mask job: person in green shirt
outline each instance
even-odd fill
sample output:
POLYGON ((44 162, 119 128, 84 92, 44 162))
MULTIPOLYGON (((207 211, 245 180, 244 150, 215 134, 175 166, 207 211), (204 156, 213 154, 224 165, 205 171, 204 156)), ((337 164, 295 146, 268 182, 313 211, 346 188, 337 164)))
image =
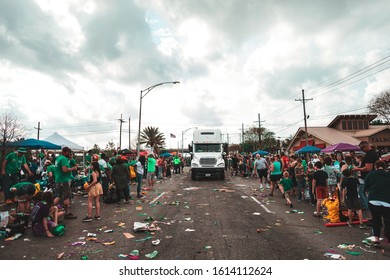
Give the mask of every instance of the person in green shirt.
POLYGON ((16 195, 18 200, 18 212, 22 213, 29 214, 29 209, 32 198, 36 191, 36 189, 35 185, 29 182, 21 182, 14 185, 10 188, 10 191, 16 195))
MULTIPOLYGON (((70 162, 69 160, 71 152, 71 149, 65 146, 62 150, 62 155, 56 158, 55 165, 55 185, 59 200, 62 201, 64 207, 65 213, 65 219, 77 219, 77 216, 75 216, 70 212, 71 198, 72 195, 70 186, 71 174, 72 171, 77 170, 77 166, 70 168, 69 164, 70 162)), ((57 197, 56 200, 57 202, 57 197)))
POLYGON ((154 182, 156 169, 156 160, 153 155, 154 154, 150 154, 148 157, 147 162, 147 173, 148 185, 149 187, 153 187, 154 186, 154 182))
POLYGON ((287 205, 291 206, 289 207, 293 209, 293 205, 290 199, 290 192, 293 188, 293 182, 291 178, 289 176, 289 172, 287 171, 286 170, 283 174, 283 178, 281 179, 279 183, 279 184, 283 187, 279 189, 283 189, 283 196, 286 200, 287 205))
POLYGON ((27 151, 25 148, 20 148, 15 152, 10 152, 6 157, 2 164, 2 168, 1 172, 4 189, 4 195, 6 204, 12 204, 14 196, 12 192, 10 191, 10 187, 18 183, 19 181, 19 177, 22 166, 26 170, 29 176, 33 176, 33 174, 30 170, 27 163, 25 155, 27 151))

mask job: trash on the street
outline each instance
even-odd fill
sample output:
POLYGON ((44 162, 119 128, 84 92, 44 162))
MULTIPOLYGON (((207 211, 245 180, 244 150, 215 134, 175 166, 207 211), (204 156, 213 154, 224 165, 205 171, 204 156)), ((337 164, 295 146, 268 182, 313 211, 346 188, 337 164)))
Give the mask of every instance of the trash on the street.
POLYGON ((148 217, 143 220, 145 221, 154 221, 154 218, 150 216, 148 216, 148 217))
POLYGON ((98 236, 94 233, 89 233, 88 232, 87 237, 95 237, 98 236))
POLYGON ((78 241, 80 242, 75 242, 69 245, 70 246, 81 246, 86 244, 85 240, 84 242, 78 241))
POLYGON ((324 256, 325 256, 332 259, 345 260, 345 257, 339 254, 329 253, 325 253, 324 256))
POLYGON ((149 224, 148 223, 134 222, 133 230, 136 232, 139 231, 147 231, 149 227, 149 224))
POLYGON ((59 253, 56 258, 57 259, 62 259, 65 253, 66 252, 61 252, 63 253, 59 253))
POLYGON ((359 256, 363 254, 361 252, 351 251, 345 251, 345 253, 351 255, 355 256, 359 256))
POLYGON ((22 233, 18 233, 10 237, 5 239, 5 241, 12 241, 17 239, 21 237, 22 235, 22 233))
POLYGON ((141 206, 136 206, 136 211, 142 211, 143 209, 143 207, 141 206))
POLYGON ((213 247, 208 245, 203 248, 206 250, 208 250, 212 248, 213 247))
POLYGON ((316 229, 315 231, 314 229, 314 234, 318 235, 322 235, 322 232, 320 230, 316 229))
POLYGON ((106 226, 101 227, 103 228, 98 229, 98 231, 102 231, 108 227, 106 226))
POLYGON ((353 244, 348 244, 345 243, 338 245, 338 248, 343 249, 351 250, 356 246, 353 244))
POLYGON ((160 244, 160 240, 158 239, 154 240, 153 239, 152 243, 155 247, 156 246, 160 244))
POLYGON ((132 250, 129 255, 130 259, 133 260, 138 260, 139 258, 139 251, 137 250, 132 250))
POLYGON ((136 242, 143 242, 153 238, 152 236, 148 236, 147 237, 140 239, 134 241, 136 242))
POLYGON ((84 255, 80 257, 82 258, 80 259, 84 260, 88 260, 88 256, 84 255))
POLYGON ((129 233, 126 232, 122 234, 128 239, 134 238, 135 236, 129 233))
POLYGON ((105 233, 111 233, 115 231, 112 229, 107 229, 109 230, 104 230, 105 233))
POLYGON ((190 229, 188 228, 184 231, 189 232, 194 232, 196 230, 194 229, 190 229))
POLYGON ((258 216, 261 214, 258 212, 254 212, 253 215, 258 216))
POLYGON ((106 246, 113 245, 115 244, 115 241, 111 241, 113 242, 107 242, 101 243, 106 246))
POLYGON ((168 204, 170 205, 179 205, 180 203, 180 201, 174 201, 170 203, 168 204))
POLYGON ((119 223, 118 226, 119 227, 124 227, 125 225, 125 223, 121 222, 123 223, 119 223))
POLYGON ((357 247, 364 251, 370 253, 378 253, 375 251, 366 249, 360 246, 357 247))
POLYGON ((84 240, 89 241, 97 241, 97 238, 95 237, 88 237, 84 240))
POLYGON ((145 255, 146 258, 153 259, 157 257, 158 253, 158 251, 154 251, 150 253, 145 255))

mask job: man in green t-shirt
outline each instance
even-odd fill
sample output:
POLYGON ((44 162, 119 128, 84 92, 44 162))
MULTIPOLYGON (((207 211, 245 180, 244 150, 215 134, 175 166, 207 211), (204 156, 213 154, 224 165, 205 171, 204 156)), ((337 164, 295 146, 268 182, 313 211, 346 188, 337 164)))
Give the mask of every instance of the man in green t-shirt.
POLYGON ((64 147, 62 150, 62 155, 56 158, 55 165, 55 186, 58 193, 58 197, 63 203, 64 208, 65 212, 65 219, 75 219, 78 217, 73 215, 70 211, 71 199, 72 194, 70 184, 71 176, 71 172, 77 170, 77 166, 70 168, 70 162, 69 157, 70 159, 71 152, 70 148, 64 147))
POLYGON ((27 172, 29 176, 33 176, 33 174, 30 170, 26 161, 25 154, 27 149, 23 148, 19 148, 16 152, 10 152, 6 157, 2 164, 2 168, 1 173, 3 181, 4 191, 5 200, 6 204, 12 204, 13 202, 14 194, 10 192, 10 187, 18 183, 19 181, 19 177, 22 165, 27 172))
POLYGON ((156 169, 156 159, 155 159, 153 154, 151 154, 148 156, 147 163, 147 175, 148 183, 149 187, 153 187, 154 186, 154 182, 156 169))

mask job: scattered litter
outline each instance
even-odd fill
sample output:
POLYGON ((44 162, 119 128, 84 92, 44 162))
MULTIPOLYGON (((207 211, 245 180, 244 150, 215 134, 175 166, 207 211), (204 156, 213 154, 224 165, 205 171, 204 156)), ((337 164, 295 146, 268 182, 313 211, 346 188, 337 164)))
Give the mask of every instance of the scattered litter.
POLYGON ((348 244, 345 243, 338 245, 338 248, 343 249, 351 250, 356 246, 353 244, 348 244))
POLYGON ((300 210, 291 210, 289 211, 284 212, 287 213, 291 213, 304 214, 304 212, 300 210))
POLYGON ((106 246, 113 245, 115 244, 115 241, 111 241, 113 242, 107 242, 101 243, 106 246))
POLYGON ((81 246, 86 244, 86 242, 84 242, 78 241, 80 242, 75 242, 69 245, 70 246, 81 246))
POLYGON ((105 233, 111 233, 115 231, 112 229, 107 229, 109 230, 104 230, 105 233))
POLYGON ((197 187, 188 187, 190 188, 186 188, 182 189, 187 191, 190 190, 197 190, 201 188, 197 187))
POLYGON ((87 237, 95 237, 98 236, 94 233, 89 233, 88 232, 87 237))
POLYGON ((101 227, 103 228, 98 229, 98 231, 102 231, 108 227, 106 226, 101 227))
POLYGON ((135 236, 129 233, 126 232, 122 234, 128 239, 134 238, 135 236))
POLYGON ((118 257, 121 258, 126 258, 130 255, 123 254, 119 254, 118 257))
POLYGON ((241 196, 241 198, 245 199, 249 197, 247 196, 241 196))
POLYGON ((282 224, 278 223, 275 223, 275 226, 280 226, 282 224))
POLYGON ((166 239, 172 239, 174 237, 172 236, 165 236, 166 239))
POLYGON ((84 255, 80 257, 82 258, 80 259, 84 260, 88 260, 88 256, 84 255))
POLYGON ((144 238, 136 240, 134 241, 136 242, 142 242, 146 241, 153 238, 151 237, 153 236, 149 236, 144 238))
POLYGON ((144 221, 154 221, 154 218, 150 216, 146 218, 145 217, 144 221))
POLYGON ((130 254, 129 255, 131 260, 138 260, 139 258, 139 251, 137 250, 132 250, 130 254))
POLYGON ((345 251, 345 253, 351 255, 355 256, 359 256, 363 254, 361 252, 351 251, 345 251))
POLYGON ((32 241, 30 239, 26 238, 25 237, 24 241, 32 241))
POLYGON ((259 216, 261 214, 258 212, 254 212, 253 215, 259 216))
POLYGON ((142 211, 143 209, 143 207, 141 206, 136 206, 136 211, 142 211))
POLYGON ((190 229, 188 228, 184 231, 187 232, 194 232, 196 230, 194 229, 190 229))
POLYGON ((364 248, 360 246, 356 247, 359 248, 364 251, 370 253, 376 253, 376 251, 369 250, 364 248))
POLYGON ((343 256, 339 254, 329 253, 325 253, 324 256, 325 256, 332 259, 344 260, 347 259, 343 256))
POLYGON ((148 223, 134 222, 134 226, 133 228, 135 232, 140 231, 147 231, 149 227, 149 224, 148 223))
POLYGON ((219 192, 226 192, 231 193, 235 192, 235 190, 223 189, 218 189, 219 192))
POLYGON ((150 253, 145 255, 146 258, 153 259, 157 257, 158 253, 158 251, 154 251, 150 253))
POLYGON ((17 239, 21 237, 22 235, 22 233, 18 233, 10 237, 5 239, 5 241, 12 241, 17 239))
POLYGON ((322 232, 320 230, 316 229, 315 231, 314 229, 314 234, 317 235, 322 235, 322 232))
POLYGON ((118 226, 119 227, 124 227, 125 225, 125 223, 121 222, 123 223, 119 223, 118 226))
POLYGON ((213 247, 211 246, 205 246, 204 249, 207 250, 211 249, 213 247))
POLYGON ((89 241, 97 241, 97 238, 95 237, 88 237, 84 240, 89 241))
POLYGON ((58 259, 62 259, 65 253, 66 252, 61 252, 63 253, 59 253, 56 258, 56 259, 60 260, 58 259))
POLYGON ((158 239, 154 240, 153 239, 152 243, 155 247, 156 246, 160 244, 160 240, 158 239))

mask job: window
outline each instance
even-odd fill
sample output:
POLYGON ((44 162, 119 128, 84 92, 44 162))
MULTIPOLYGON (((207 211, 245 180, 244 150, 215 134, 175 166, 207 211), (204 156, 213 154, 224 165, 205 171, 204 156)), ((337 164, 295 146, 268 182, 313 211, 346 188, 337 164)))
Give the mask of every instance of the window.
POLYGON ((353 129, 352 126, 352 121, 347 121, 347 130, 352 130, 353 129))
POLYGON ((347 130, 347 127, 346 122, 344 119, 342 122, 342 130, 347 130))
POLYGON ((353 121, 353 130, 358 130, 358 121, 353 121))
POLYGON ((221 144, 195 144, 195 151, 196 153, 207 152, 221 152, 221 144))

